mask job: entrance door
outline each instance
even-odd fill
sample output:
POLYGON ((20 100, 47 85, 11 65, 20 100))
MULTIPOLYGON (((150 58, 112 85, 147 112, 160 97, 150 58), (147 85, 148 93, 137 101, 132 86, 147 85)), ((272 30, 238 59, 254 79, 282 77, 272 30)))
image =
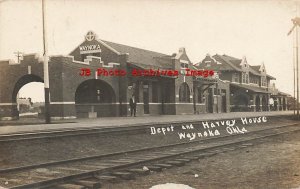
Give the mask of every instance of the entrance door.
POLYGON ((222 90, 222 112, 226 112, 226 90, 222 90))
POLYGON ((143 88, 143 95, 144 109, 144 114, 149 114, 149 85, 144 85, 143 88))
POLYGON ((209 113, 213 113, 213 95, 212 90, 210 87, 208 90, 208 98, 207 102, 208 110, 209 113))

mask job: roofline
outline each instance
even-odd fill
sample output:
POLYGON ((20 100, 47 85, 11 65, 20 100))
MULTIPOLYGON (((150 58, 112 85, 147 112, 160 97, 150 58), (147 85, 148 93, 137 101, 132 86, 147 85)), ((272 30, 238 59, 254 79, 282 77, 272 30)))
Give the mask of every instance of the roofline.
POLYGON ((118 55, 119 55, 123 54, 119 52, 118 51, 107 44, 101 40, 100 39, 96 39, 96 41, 97 41, 112 51, 118 55))
MULTIPOLYGON (((101 43, 101 44, 109 49, 118 55, 121 55, 121 53, 116 50, 101 40, 99 39, 94 39, 98 42, 101 43)), ((75 50, 79 48, 81 44, 82 44, 87 40, 83 40, 80 44, 75 47, 68 55, 69 55, 75 51, 75 50)))

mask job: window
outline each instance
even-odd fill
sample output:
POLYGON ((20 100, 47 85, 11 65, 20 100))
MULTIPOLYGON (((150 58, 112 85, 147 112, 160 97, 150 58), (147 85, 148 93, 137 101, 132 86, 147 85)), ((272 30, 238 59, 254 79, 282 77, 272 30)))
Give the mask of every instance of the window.
POLYGON ((259 83, 257 78, 255 77, 250 77, 250 83, 257 84, 258 86, 259 83))
POLYGON ((182 83, 179 89, 179 101, 182 102, 190 102, 190 91, 189 87, 187 83, 182 83))
POLYGON ((244 72, 242 74, 242 83, 249 83, 249 74, 244 72))
POLYGON ((267 85, 267 81, 266 76, 262 76, 261 79, 261 86, 262 86, 266 87, 267 85))
POLYGON ((205 61, 206 68, 207 67, 211 67, 211 61, 205 61))
POLYGON ((186 63, 181 63, 181 68, 188 68, 188 64, 186 63))
POLYGON ((235 72, 232 76, 232 82, 236 82, 239 83, 239 75, 236 73, 235 72))
POLYGON ((247 73, 245 74, 246 80, 247 85, 249 82, 249 74, 247 73))

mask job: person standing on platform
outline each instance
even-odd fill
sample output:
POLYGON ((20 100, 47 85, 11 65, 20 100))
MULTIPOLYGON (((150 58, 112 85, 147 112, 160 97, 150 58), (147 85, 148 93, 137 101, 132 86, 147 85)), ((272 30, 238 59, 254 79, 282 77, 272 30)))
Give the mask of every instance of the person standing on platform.
POLYGON ((134 95, 132 95, 132 97, 130 99, 130 106, 131 116, 133 116, 133 114, 135 118, 136 116, 136 100, 134 95))

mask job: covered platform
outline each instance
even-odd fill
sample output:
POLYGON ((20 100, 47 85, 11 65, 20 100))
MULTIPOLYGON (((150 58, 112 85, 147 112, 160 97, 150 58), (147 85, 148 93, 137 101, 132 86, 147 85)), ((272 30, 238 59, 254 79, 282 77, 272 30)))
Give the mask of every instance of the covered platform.
MULTIPOLYGON (((107 118, 84 119, 80 119, 72 120, 75 122, 64 122, 54 121, 53 124, 46 124, 40 123, 40 120, 36 120, 36 123, 32 121, 32 124, 22 125, 16 121, 5 121, 7 122, 0 121, 4 126, 0 126, 0 135, 8 135, 20 133, 35 133, 49 131, 53 131, 74 130, 78 129, 99 128, 108 128, 125 127, 136 126, 149 125, 175 123, 185 122, 206 121, 214 120, 231 119, 237 119, 243 117, 275 116, 288 115, 293 115, 293 111, 274 111, 272 112, 242 112, 220 113, 213 113, 194 115, 168 115, 152 116, 130 117, 117 117, 112 119, 107 117, 107 118)), ((20 122, 23 120, 19 120, 20 122)))

